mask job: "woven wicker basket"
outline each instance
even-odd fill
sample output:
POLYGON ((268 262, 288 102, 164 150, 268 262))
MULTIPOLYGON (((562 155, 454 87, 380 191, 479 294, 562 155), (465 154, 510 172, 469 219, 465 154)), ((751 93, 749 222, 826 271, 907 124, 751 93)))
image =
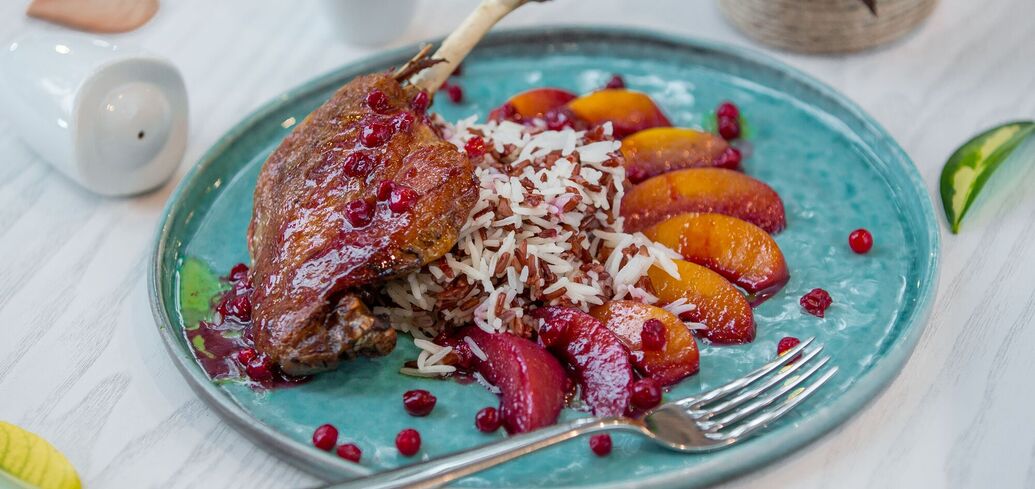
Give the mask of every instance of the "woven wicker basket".
POLYGON ((801 52, 822 53, 848 52, 869 48, 897 39, 910 31, 929 16, 938 0, 877 0, 878 16, 874 16, 860 0, 719 0, 720 9, 738 28, 751 37, 775 47, 801 52))

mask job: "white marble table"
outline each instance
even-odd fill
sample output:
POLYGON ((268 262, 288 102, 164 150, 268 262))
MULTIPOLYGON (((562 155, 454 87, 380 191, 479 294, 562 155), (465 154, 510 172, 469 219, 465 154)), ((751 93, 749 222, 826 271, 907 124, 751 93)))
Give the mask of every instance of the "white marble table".
MULTIPOLYGON (((44 164, 11 135, 9 122, 0 122, 0 417, 46 436, 71 458, 88 487, 303 487, 316 480, 253 445, 227 425, 191 392, 159 343, 147 301, 144 268, 161 206, 184 171, 226 130, 257 106, 294 85, 374 51, 339 42, 316 1, 232 0, 177 0, 164 2, 155 20, 138 31, 113 38, 139 43, 172 59, 183 70, 191 97, 190 143, 175 180, 154 193, 131 199, 105 199, 83 191, 44 164)), ((728 483, 728 487, 868 488, 873 487, 1035 487, 1035 390, 1030 377, 1035 370, 1035 297, 1031 286, 1035 261, 1035 164, 1014 171, 1013 182, 972 212, 961 236, 944 235, 940 285, 934 315, 906 369, 884 394, 843 427, 775 465, 728 483)), ((945 0, 921 30, 893 46, 849 57, 818 57, 771 53, 836 87, 876 117, 912 156, 935 200, 940 166, 959 143, 982 128, 1011 119, 1035 116, 1035 0, 945 0)), ((558 23, 623 23, 743 45, 751 44, 722 20, 713 1, 558 0, 521 10, 503 23, 512 26, 558 23)), ((399 45, 447 32, 473 4, 473 0, 426 0, 399 45)), ((23 17, 26 0, 0 3, 0 37, 52 27, 23 17)))

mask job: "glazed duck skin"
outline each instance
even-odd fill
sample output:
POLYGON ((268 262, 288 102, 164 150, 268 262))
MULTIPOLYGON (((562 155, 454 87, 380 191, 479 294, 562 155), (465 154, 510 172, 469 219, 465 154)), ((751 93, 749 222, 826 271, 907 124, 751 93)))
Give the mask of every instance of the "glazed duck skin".
POLYGON ((452 247, 478 195, 470 160, 433 131, 422 114, 409 109, 416 89, 403 87, 389 75, 375 74, 357 78, 340 89, 292 131, 266 161, 258 178, 249 233, 249 248, 252 260, 254 343, 288 374, 307 374, 335 368, 341 360, 361 355, 385 355, 395 347, 395 331, 373 315, 359 299, 365 286, 403 275, 441 257, 452 247))

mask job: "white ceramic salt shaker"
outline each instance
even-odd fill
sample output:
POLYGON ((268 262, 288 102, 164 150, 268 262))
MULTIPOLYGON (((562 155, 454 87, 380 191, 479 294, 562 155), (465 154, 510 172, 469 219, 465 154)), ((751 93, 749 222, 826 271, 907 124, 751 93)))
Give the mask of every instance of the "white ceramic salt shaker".
POLYGON ((136 194, 155 188, 167 180, 176 169, 183 155, 187 139, 188 103, 184 82, 178 70, 166 60, 135 48, 73 33, 31 34, 15 39, 0 52, 0 109, 9 120, 9 127, 43 158, 67 176, 90 190, 103 195, 116 196, 136 194))

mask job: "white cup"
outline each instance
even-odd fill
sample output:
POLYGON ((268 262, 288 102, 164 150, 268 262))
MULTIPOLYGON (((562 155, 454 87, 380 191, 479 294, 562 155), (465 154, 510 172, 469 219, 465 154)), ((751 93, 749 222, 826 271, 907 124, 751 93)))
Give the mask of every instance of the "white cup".
POLYGON ((0 52, 0 108, 9 120, 11 128, 39 155, 67 176, 90 190, 103 195, 130 195, 153 189, 167 180, 176 169, 183 155, 187 138, 188 104, 184 82, 178 70, 166 60, 133 48, 78 34, 32 34, 16 39, 0 52))
POLYGON ((347 42, 353 44, 371 46, 384 44, 397 38, 407 30, 415 12, 416 0, 321 0, 333 31, 347 42))

